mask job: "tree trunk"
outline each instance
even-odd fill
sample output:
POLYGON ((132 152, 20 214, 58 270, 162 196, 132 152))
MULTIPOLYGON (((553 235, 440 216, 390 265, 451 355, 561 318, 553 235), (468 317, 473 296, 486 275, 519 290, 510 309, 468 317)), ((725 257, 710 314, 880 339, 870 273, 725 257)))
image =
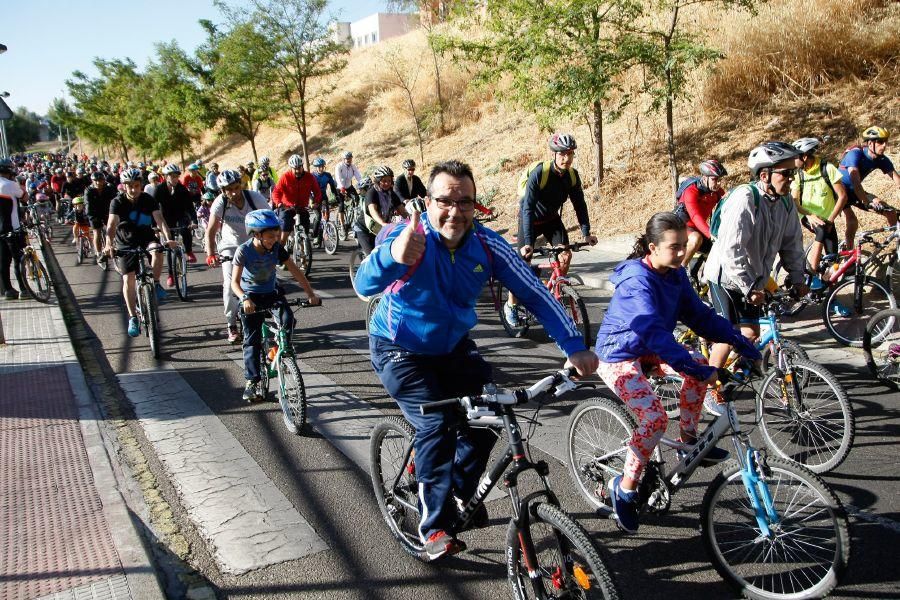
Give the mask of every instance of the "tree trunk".
POLYGON ((122 146, 123 156, 126 163, 129 161, 128 149, 126 144, 124 142, 121 142, 122 146))
POLYGON ((258 163, 257 155, 257 151, 255 143, 255 133, 249 137, 249 141, 250 141, 253 154, 254 164, 258 163))
POLYGON ((595 171, 597 178, 597 182, 598 188, 604 177, 603 131, 603 124, 602 120, 603 114, 602 106, 599 100, 595 100, 593 104, 592 111, 593 139, 595 155, 595 171))
POLYGON ((431 50, 433 60, 435 79, 435 86, 438 105, 439 129, 439 135, 443 136, 445 133, 444 108, 444 103, 442 94, 440 74, 437 54, 434 49, 429 38, 429 47, 431 50))
POLYGON ((184 163, 185 164, 184 152, 184 148, 182 147, 178 150, 180 150, 180 167, 182 171, 185 169, 184 163))
POLYGON ((677 165, 674 132, 674 93, 671 74, 671 46, 677 26, 679 13, 679 4, 677 0, 673 5, 668 34, 664 40, 664 50, 666 86, 666 116, 667 154, 671 179, 673 187, 673 192, 677 192, 679 174, 677 165))
POLYGON ((300 119, 298 125, 299 132, 301 136, 301 145, 302 153, 307 171, 310 171, 310 162, 308 154, 307 137, 305 102, 305 98, 300 98, 300 119))

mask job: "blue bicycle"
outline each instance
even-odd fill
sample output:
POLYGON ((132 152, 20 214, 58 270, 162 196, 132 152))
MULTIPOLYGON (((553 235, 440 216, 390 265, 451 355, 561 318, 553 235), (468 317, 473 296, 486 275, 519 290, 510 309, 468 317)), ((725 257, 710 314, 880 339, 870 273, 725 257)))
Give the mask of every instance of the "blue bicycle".
MULTIPOLYGON (((673 494, 683 488, 710 449, 720 440, 731 436, 735 460, 730 460, 707 488, 700 510, 700 533, 714 568, 726 582, 745 597, 761 599, 818 598, 826 596, 838 583, 848 564, 850 552, 849 524, 843 506, 828 485, 814 473, 795 462, 767 456, 765 449, 756 449, 742 429, 732 402, 736 390, 750 388, 750 368, 741 367, 745 382, 730 381, 723 387, 724 411, 701 432, 693 446, 663 437, 660 446, 682 451, 684 456, 669 470, 658 447, 646 467, 638 490, 641 511, 662 514, 669 510, 673 494)), ((629 409, 617 398, 602 397, 579 404, 571 415, 566 438, 569 471, 583 496, 601 513, 612 518, 606 483, 623 472, 628 443, 637 424, 629 409)), ((723 378, 730 377, 727 371, 719 370, 723 378)))
MULTIPOLYGON (((762 333, 755 346, 763 356, 763 368, 767 372, 759 387, 756 405, 756 420, 767 446, 779 456, 799 463, 819 474, 833 470, 845 460, 851 449, 855 436, 855 417, 849 397, 842 385, 825 367, 810 360, 806 352, 797 344, 782 337, 779 316, 786 313, 792 300, 785 294, 770 296, 765 306, 765 315, 758 320, 762 333)), ((682 377, 655 372, 647 375, 670 418, 679 418, 679 393, 682 377)), ((677 336, 680 342, 709 358, 709 345, 689 329, 677 336)), ((708 413, 718 417, 722 410, 715 392, 709 391, 704 403, 708 413)), ((733 352, 725 366, 730 370, 738 363, 738 356, 733 352)))

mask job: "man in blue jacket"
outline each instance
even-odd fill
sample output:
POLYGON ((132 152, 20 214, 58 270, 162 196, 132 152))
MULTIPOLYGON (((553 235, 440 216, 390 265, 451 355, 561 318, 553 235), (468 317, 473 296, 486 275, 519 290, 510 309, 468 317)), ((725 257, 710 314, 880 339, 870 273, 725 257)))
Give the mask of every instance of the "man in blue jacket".
MULTIPOLYGON (((365 296, 386 290, 370 323, 370 344, 372 364, 387 392, 397 401, 404 415, 415 429, 416 474, 423 511, 418 531, 430 560, 466 549, 451 527, 456 517, 457 504, 469 501, 486 466, 496 436, 486 429, 468 429, 463 418, 452 408, 422 416, 417 408, 430 401, 481 393, 484 384, 492 381, 491 366, 482 358, 468 334, 477 322, 475 306, 485 282, 493 275, 511 290, 539 319, 581 376, 595 372, 599 359, 584 346, 582 336, 562 308, 513 249, 502 237, 474 222, 476 184, 469 166, 455 160, 437 164, 430 173, 424 215, 413 211, 410 223, 395 228, 360 265, 355 281, 357 291, 365 296)), ((476 517, 476 525, 486 525, 487 511, 476 517)))

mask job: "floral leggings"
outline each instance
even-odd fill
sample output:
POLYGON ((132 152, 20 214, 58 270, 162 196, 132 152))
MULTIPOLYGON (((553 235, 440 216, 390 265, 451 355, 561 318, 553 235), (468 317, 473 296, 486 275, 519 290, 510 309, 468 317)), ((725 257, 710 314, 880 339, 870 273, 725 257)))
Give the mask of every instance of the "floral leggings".
MULTIPOLYGON (((704 382, 677 372, 655 355, 648 355, 632 361, 610 363, 601 361, 597 372, 604 382, 631 410, 638 420, 638 426, 633 432, 624 468, 624 475, 638 481, 651 454, 658 444, 668 425, 668 417, 659 399, 654 392, 645 374, 645 369, 656 374, 681 375, 683 382, 680 392, 680 430, 683 438, 696 439, 699 417, 707 387, 704 382)), ((694 356, 698 363, 707 364, 706 358, 694 356)))

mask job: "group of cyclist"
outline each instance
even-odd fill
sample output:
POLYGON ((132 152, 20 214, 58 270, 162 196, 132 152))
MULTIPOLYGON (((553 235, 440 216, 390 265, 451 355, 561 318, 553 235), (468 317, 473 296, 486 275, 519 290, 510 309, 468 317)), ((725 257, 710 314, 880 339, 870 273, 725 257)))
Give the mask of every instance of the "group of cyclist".
MULTIPOLYGON (((644 468, 667 426, 667 416, 645 375, 654 370, 682 375, 679 427, 683 443, 695 441, 702 402, 732 348, 752 361, 761 358, 751 341, 759 336, 757 320, 775 259, 779 256, 796 294, 806 295, 802 226, 816 236, 810 262, 837 249, 836 217, 845 215, 849 246, 857 228, 853 207, 880 212, 893 224, 897 217, 881 199, 865 191, 862 182, 873 170, 882 170, 900 187, 900 176, 885 155, 889 132, 874 125, 863 132, 861 145, 847 150, 837 166, 819 157, 820 140, 804 137, 793 143, 767 142, 751 150, 747 160, 751 181, 726 193, 721 182, 728 174, 722 163, 710 158, 677 190, 675 211, 653 215, 629 258, 614 270, 615 291, 591 352, 557 300, 544 287, 528 264, 541 237, 556 247, 570 244, 560 210, 571 200, 583 242, 595 245, 580 176, 573 166, 577 145, 572 135, 557 133, 549 139, 550 160, 535 164, 523 177, 518 206, 518 250, 474 218, 479 206, 472 168, 458 160, 437 163, 424 184, 415 173, 416 163, 407 159, 398 178, 388 166, 376 167, 364 199, 358 189, 367 183, 347 151, 331 176, 323 158, 314 159, 310 174, 301 155, 290 156, 287 171, 277 178, 265 157, 252 173, 191 165, 184 177, 175 164, 162 167, 164 181, 145 193, 145 170, 91 165, 84 197, 96 251, 100 252, 97 230, 105 226, 105 255, 112 258, 114 245, 151 249, 175 244, 171 228, 181 226, 183 245, 191 252, 190 225, 197 222, 196 206, 210 203, 204 242, 208 266, 222 266, 224 310, 229 343, 242 341, 237 319, 242 320, 247 401, 259 399, 259 310, 267 309, 290 330, 293 318, 275 278, 276 266, 286 267, 313 303, 319 302, 315 290, 284 250, 293 227, 311 228, 309 208, 321 205, 330 189, 337 203, 340 232, 351 229, 367 258, 360 264, 354 286, 364 296, 384 291, 388 300, 379 303, 370 323, 371 362, 377 375, 416 432, 414 444, 422 517, 418 530, 428 556, 433 559, 465 549, 452 527, 458 510, 470 499, 495 439, 492 433, 470 429, 454 409, 421 414, 418 407, 433 400, 479 393, 493 376, 469 334, 476 322, 475 304, 485 283, 493 276, 512 292, 502 309, 514 313, 519 302, 538 317, 580 377, 596 372, 638 418, 622 474, 610 482, 609 495, 620 527, 629 533, 638 530, 636 488, 644 468), (715 343, 708 364, 676 343, 672 332, 678 320, 715 343), (700 251, 708 255, 702 275, 709 284, 711 307, 698 297, 683 266, 700 251), (361 203, 357 219, 347 224, 348 200, 361 203), (396 216, 403 219, 376 243, 376 234, 396 216), (405 203, 423 197, 422 206, 405 203)), ((73 191, 78 185, 45 172, 15 185, 15 165, 0 161, 0 234, 17 228, 17 211, 7 209, 37 181, 35 190, 73 191)), ((137 335, 134 313, 134 258, 119 259, 131 335, 137 335)), ((0 243, 4 291, 9 296, 8 250, 0 243)), ((729 453, 716 447, 705 456, 708 464, 724 460, 729 453)), ((157 253, 152 265, 159 295, 162 263, 157 253)), ((562 259, 564 273, 571 263, 568 252, 562 259)))

